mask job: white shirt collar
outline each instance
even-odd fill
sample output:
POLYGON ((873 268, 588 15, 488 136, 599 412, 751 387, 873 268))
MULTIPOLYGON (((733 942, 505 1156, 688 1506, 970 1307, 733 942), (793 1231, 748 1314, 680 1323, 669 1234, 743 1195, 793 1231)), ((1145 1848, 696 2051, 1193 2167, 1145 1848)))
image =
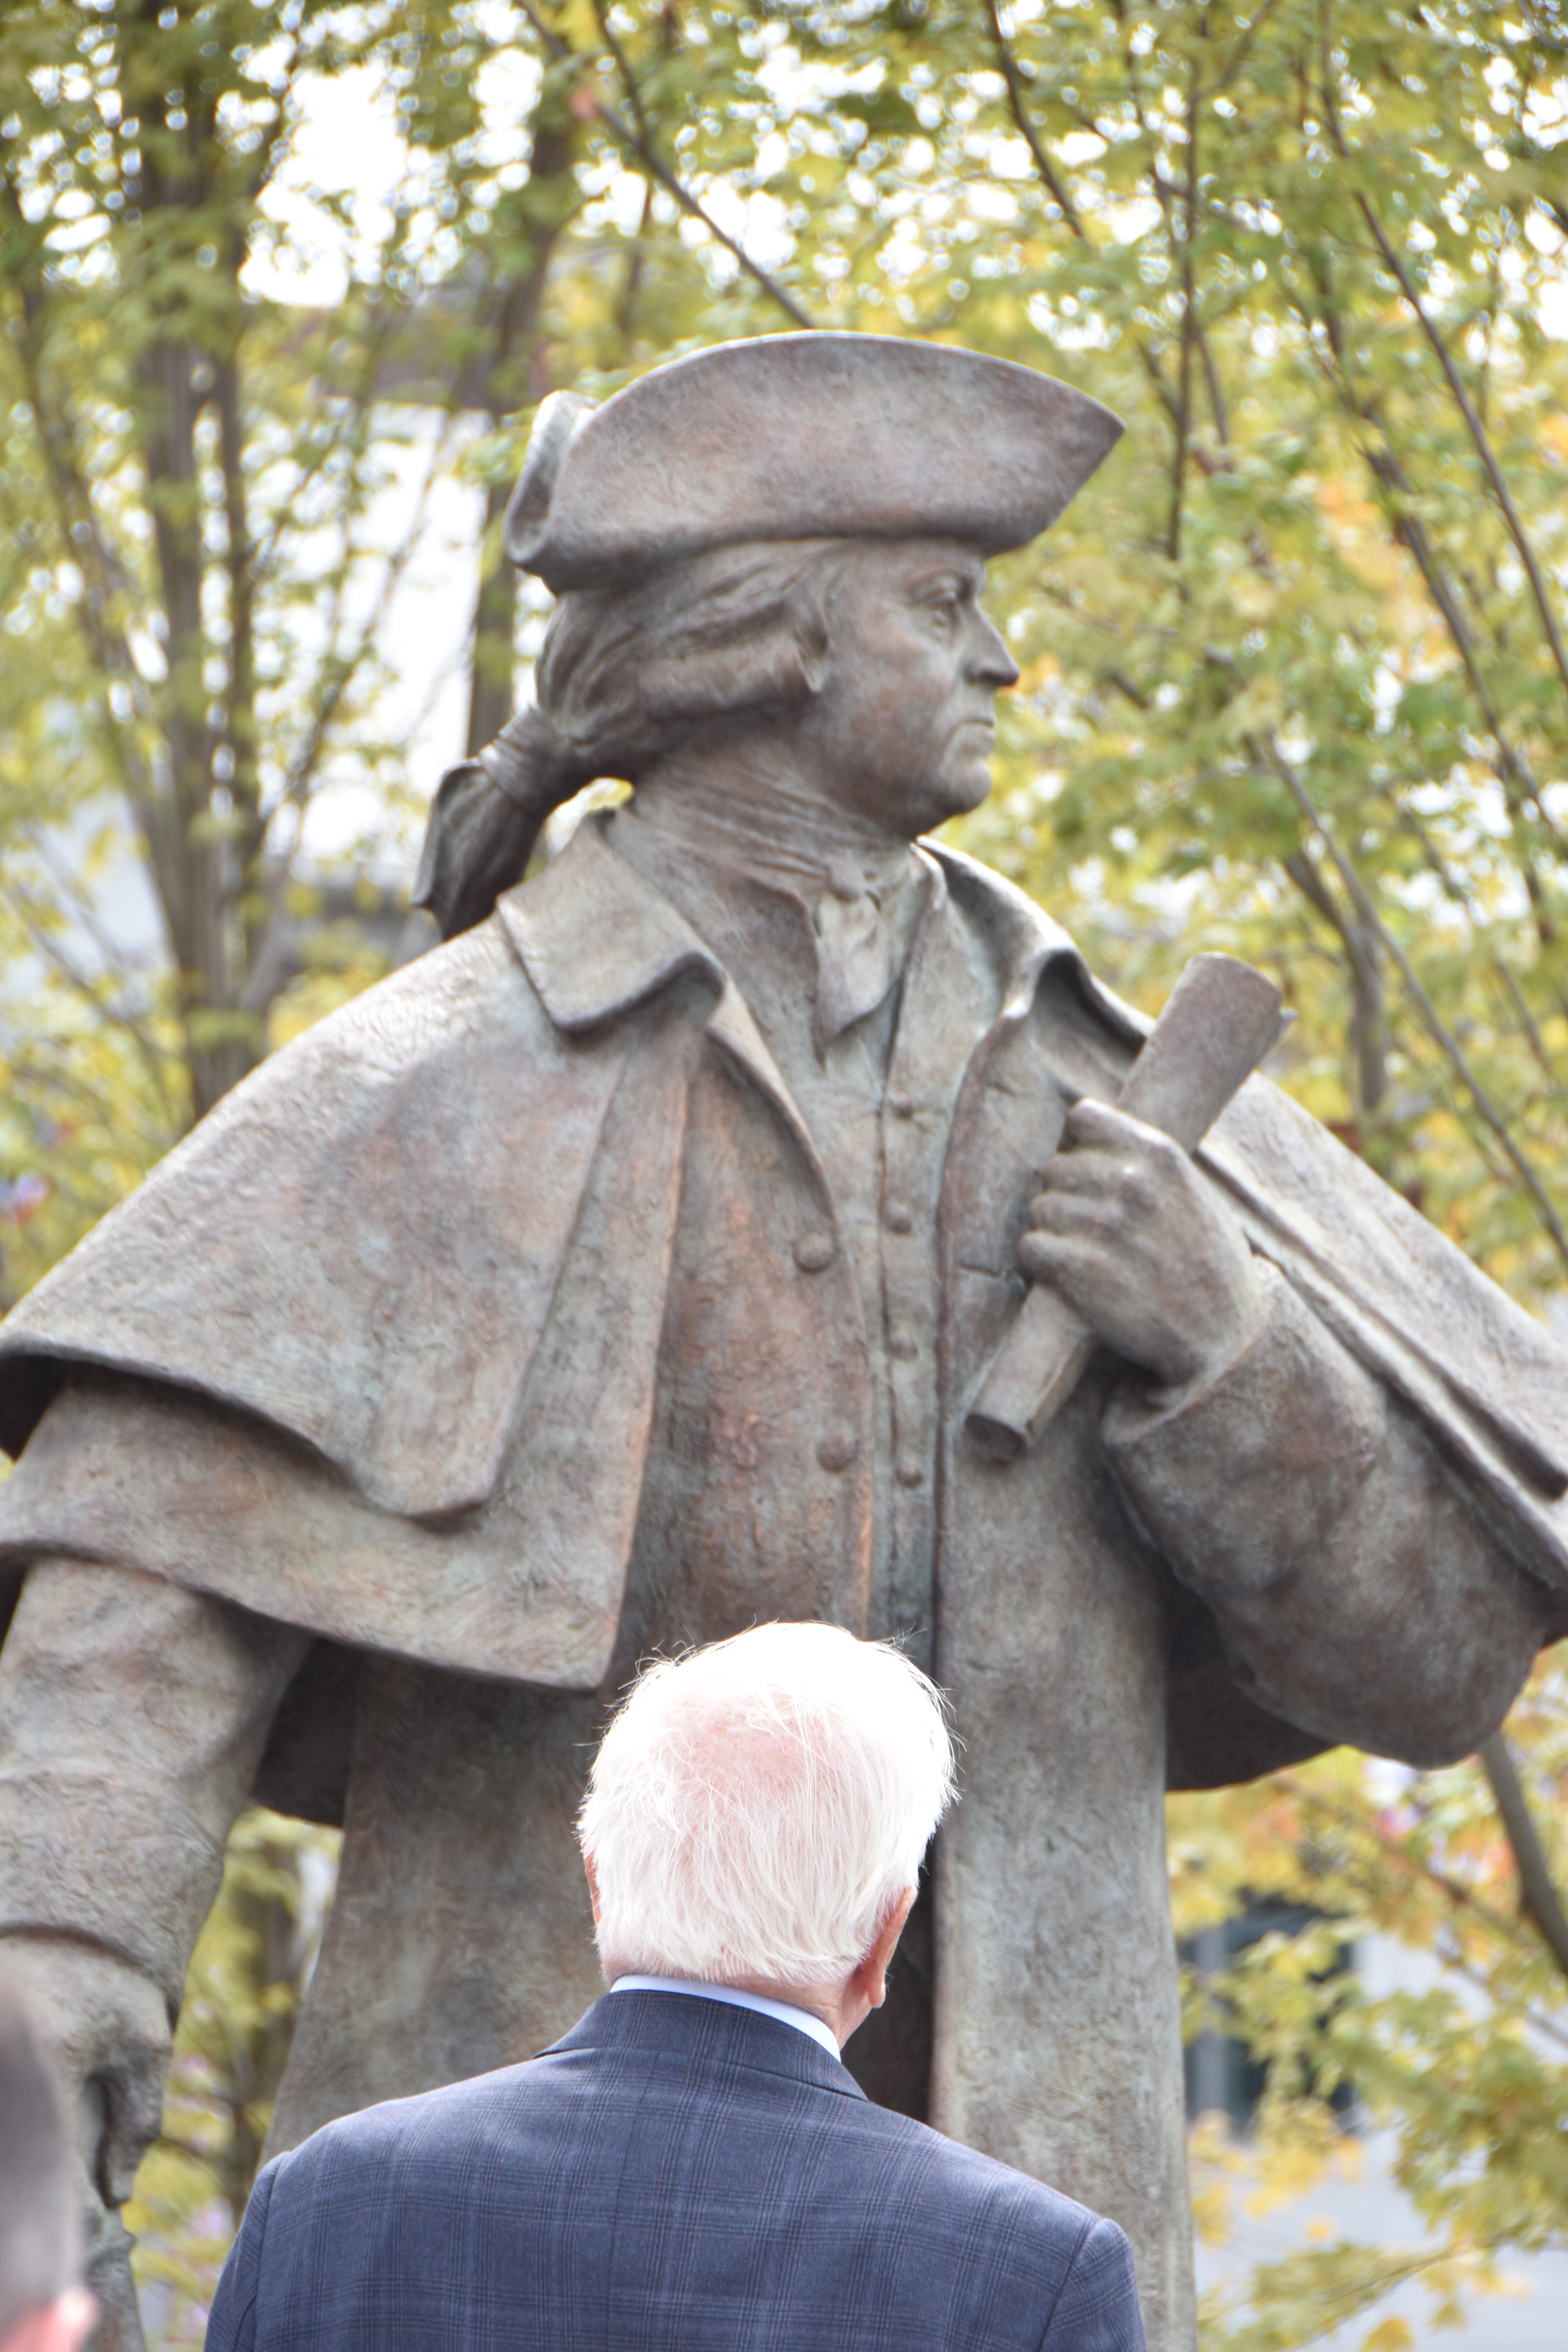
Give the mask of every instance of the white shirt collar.
POLYGON ((610 1992, 651 1991, 703 1998, 755 2011, 790 2026, 816 2040, 836 2061, 841 2059, 837 2039, 825 2021, 798 2007, 764 1995, 705 1981, 672 1979, 651 1975, 631 1974, 619 1977, 610 1989, 610 1992))

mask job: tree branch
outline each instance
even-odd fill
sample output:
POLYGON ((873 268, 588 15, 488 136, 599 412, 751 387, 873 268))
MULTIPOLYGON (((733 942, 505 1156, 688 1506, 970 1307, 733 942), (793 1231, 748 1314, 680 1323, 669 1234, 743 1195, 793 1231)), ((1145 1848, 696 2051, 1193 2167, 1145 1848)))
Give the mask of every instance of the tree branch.
POLYGON ((160 1094, 163 1092, 159 1051, 151 1033, 123 1007, 106 1001, 102 991, 81 971, 57 940, 23 892, 11 883, 0 883, 0 898, 10 906, 15 919, 26 936, 37 955, 92 1013, 94 1017, 122 1032, 131 1040, 160 1094))
MULTIPOLYGON (((1352 866, 1272 732, 1248 741, 1249 756, 1266 758, 1327 852, 1349 897, 1399 971, 1423 1026, 1449 1064, 1537 1206, 1549 1234, 1564 1264, 1568 1266, 1568 1234, 1542 1180, 1470 1066, 1464 1051, 1442 1020, 1402 946, 1382 920, 1352 866)), ((1223 656, 1210 655, 1224 667, 1231 667, 1223 656)))
MULTIPOLYGON (((1038 176, 1073 236, 1092 250, 1093 240, 1037 131, 1026 102, 1023 73, 1002 28, 995 0, 982 0, 990 28, 998 68, 1006 89, 1009 115, 1029 152, 1038 176)), ((1134 338, 1134 347, 1156 396, 1173 425, 1178 417, 1178 395, 1166 381, 1158 356, 1145 338, 1134 338)), ((1205 452, 1194 450, 1194 459, 1205 472, 1214 471, 1214 462, 1205 452)), ((1155 184, 1163 187, 1155 171, 1155 184)))
MULTIPOLYGON (((1357 188, 1354 201, 1390 272, 1416 319, 1439 363, 1483 466, 1528 578, 1552 655, 1565 689, 1568 686, 1568 653, 1533 546, 1519 514, 1486 428, 1472 402, 1446 341, 1427 311, 1402 258, 1385 233, 1365 193, 1357 188)), ((1322 84, 1325 115, 1338 153, 1349 164, 1353 160, 1342 132, 1326 62, 1322 84)))
POLYGON ((999 68, 1007 91, 1009 110, 1017 131, 1024 141, 1039 176, 1072 234, 1081 242, 1091 243, 1088 231, 1037 131, 1025 101, 1023 76, 1019 65, 1004 33, 995 0, 982 0, 999 68))
POLYGON ((1426 522, 1411 507, 1417 494, 1397 454, 1379 402, 1360 395, 1351 379, 1342 328, 1328 271, 1320 259, 1309 263, 1317 305, 1315 317, 1328 342, 1331 367, 1320 352, 1319 363, 1349 415, 1372 429, 1381 446, 1363 438, 1358 443, 1394 539, 1415 561, 1464 668, 1494 748, 1494 766, 1507 795, 1511 783, 1529 801, 1546 830, 1557 838, 1558 828, 1542 802, 1540 790, 1526 756, 1511 743, 1479 664, 1476 635, 1464 612, 1458 589, 1436 554, 1426 522))
MULTIPOLYGON (((734 258, 738 265, 798 328, 815 331, 817 323, 751 256, 739 241, 729 235, 658 155, 651 142, 615 109, 589 92, 595 113, 624 151, 637 157, 649 175, 734 258)), ((585 62, 584 54, 573 48, 545 24, 530 0, 520 0, 521 11, 555 62, 576 65, 585 62)), ((613 47, 625 80, 627 70, 613 47)))
POLYGON ((1519 1773, 1500 1729, 1483 1744, 1479 1754, 1500 1816, 1517 1867, 1524 1906, 1564 1978, 1568 1978, 1568 1917, 1552 1875, 1550 1867, 1519 1773))
POLYGON ((257 996, 258 976, 266 971, 266 943, 283 908, 298 847, 306 806, 331 725, 352 684, 379 636, 393 598, 423 535, 430 497, 456 421, 456 411, 447 409, 430 452, 410 523, 400 542, 387 555, 375 601, 351 650, 335 653, 347 580, 353 560, 346 537, 322 660, 308 723, 289 762, 281 791, 262 814, 259 826, 263 835, 283 810, 292 806, 297 820, 290 847, 275 858, 268 882, 268 913, 265 924, 257 925, 249 971, 240 998, 240 1011, 254 1014, 266 1009, 257 996))
POLYGON ((1192 383, 1195 320, 1195 290, 1192 251, 1196 222, 1198 110, 1201 89, 1195 56, 1188 89, 1186 167, 1180 239, 1182 257, 1183 310, 1170 517, 1166 551, 1173 564, 1181 557, 1183 514, 1192 407, 1192 383))
POLYGON ((1516 1944, 1523 1942, 1523 1933, 1518 1922, 1485 1901, 1462 1882, 1436 1866, 1426 1855, 1413 1854, 1402 1840, 1353 1808, 1303 1783, 1294 1771, 1288 1769, 1278 1776, 1306 1811, 1312 1812, 1370 1842, 1412 1877, 1421 1877, 1436 1888, 1458 1910, 1470 1914, 1488 1929, 1516 1944))

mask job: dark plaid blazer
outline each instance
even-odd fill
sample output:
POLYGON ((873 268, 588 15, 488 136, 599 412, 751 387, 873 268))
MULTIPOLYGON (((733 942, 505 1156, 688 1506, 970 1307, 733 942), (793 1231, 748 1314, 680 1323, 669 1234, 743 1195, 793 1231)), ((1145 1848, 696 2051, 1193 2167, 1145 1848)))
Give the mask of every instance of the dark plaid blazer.
POLYGON ((689 1996, 629 1991, 601 2000, 561 2042, 531 2063, 341 2119, 267 2167, 258 2179, 211 2311, 207 2352, 1143 2352, 1130 2250, 1122 2231, 1041 2185, 868 2101, 843 2065, 797 2029, 752 2011, 689 1996))

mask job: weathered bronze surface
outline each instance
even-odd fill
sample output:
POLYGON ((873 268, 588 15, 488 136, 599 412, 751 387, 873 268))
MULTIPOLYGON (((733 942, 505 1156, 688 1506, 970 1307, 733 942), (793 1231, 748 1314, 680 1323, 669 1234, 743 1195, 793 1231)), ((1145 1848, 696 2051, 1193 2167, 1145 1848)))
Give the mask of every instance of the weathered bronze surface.
POLYGON ((314 1029, 242 1087, 0 1329, 0 1441, 22 1458, 0 1492, 0 1552, 22 1590, 0 1664, 0 1935, 82 2097, 84 2174, 113 2346, 137 2342, 114 2210, 155 2119, 169 2024, 233 1816, 251 1791, 346 1825, 342 1883, 273 2129, 282 2147, 336 2113, 528 2054, 573 2021, 596 1988, 571 1819, 604 1703, 648 1649, 802 1615, 907 1639, 952 1693, 966 1765, 893 1998, 848 2052, 868 2087, 1117 2217, 1132 2235, 1153 2352, 1187 2352, 1193 2328, 1174 1962, 1163 1880, 1163 1790, 1246 1777, 1342 1738, 1427 1765, 1465 1753, 1498 1724, 1540 1644, 1568 1628, 1568 1365, 1545 1335, 1299 1108, 1252 1077, 1193 1155, 1116 1106, 1143 1036, 1046 916, 994 876, 921 835, 984 795, 993 700, 1016 671, 978 604, 984 555, 1042 529, 1113 442, 1114 421, 1063 386, 963 353, 864 339, 790 337, 680 362, 597 411, 568 400, 542 417, 513 519, 513 549, 563 590, 529 712, 440 788, 422 879, 449 940, 314 1029), (1098 1345, 1032 1444, 1000 1462, 966 1423, 1028 1288, 1047 1284, 1098 1345), (591 775, 628 777, 634 800, 518 883, 543 816, 591 775))
MULTIPOLYGON (((1189 962, 1152 1032, 1140 1050, 1118 1098, 1118 1108, 1193 1150, 1294 1017, 1283 1011, 1281 992, 1266 976, 1226 955, 1205 954, 1189 962)), ((1078 1385, 1097 1344, 1097 1334, 1048 1281, 1030 1290, 968 1413, 968 1430, 1006 1459, 1037 1441, 1078 1385)))

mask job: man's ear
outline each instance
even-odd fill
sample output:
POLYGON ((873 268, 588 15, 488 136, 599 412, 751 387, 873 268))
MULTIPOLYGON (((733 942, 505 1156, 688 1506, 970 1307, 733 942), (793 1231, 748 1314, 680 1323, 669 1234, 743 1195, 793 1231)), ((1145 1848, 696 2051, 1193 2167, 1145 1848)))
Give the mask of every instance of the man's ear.
POLYGON ((857 1974, 861 1978, 864 1991, 872 2008, 879 2008, 886 1999, 886 1977, 901 1934, 916 1898, 917 1886, 908 1886, 889 1914, 872 1946, 860 1964, 857 1974))
POLYGON ((601 1914, 601 1904, 595 1864, 591 1854, 584 1853, 584 1865, 590 1895, 594 1924, 596 1931, 599 1925, 601 1914))

